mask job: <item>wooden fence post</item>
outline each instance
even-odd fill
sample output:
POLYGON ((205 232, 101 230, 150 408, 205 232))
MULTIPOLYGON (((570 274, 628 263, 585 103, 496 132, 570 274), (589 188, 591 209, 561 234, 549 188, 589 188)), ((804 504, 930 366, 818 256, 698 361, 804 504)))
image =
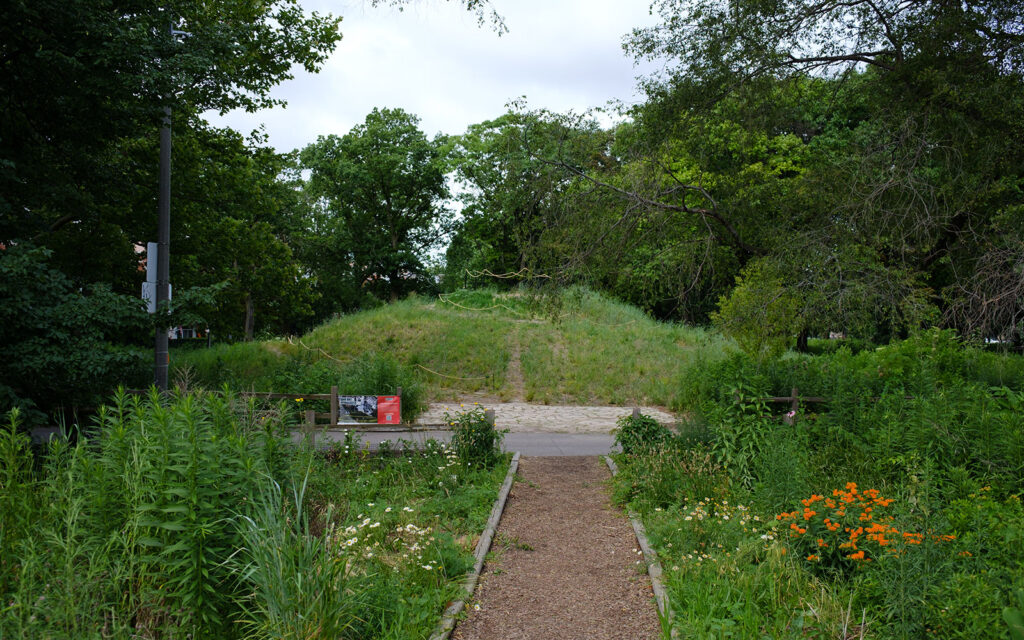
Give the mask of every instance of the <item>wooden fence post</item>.
POLYGON ((308 432, 312 443, 315 447, 316 419, 316 412, 313 410, 307 410, 305 413, 305 419, 308 432))
POLYGON ((799 408, 799 401, 798 390, 795 386, 791 391, 791 398, 790 407, 791 415, 787 414, 784 418, 784 422, 790 425, 795 424, 795 416, 799 408))
POLYGON ((639 418, 641 414, 640 410, 637 406, 632 409, 632 418, 635 419, 639 418))
POLYGON ((339 423, 339 409, 338 386, 332 386, 330 392, 330 421, 332 427, 339 423))
POLYGON ((487 409, 485 412, 485 419, 493 428, 496 423, 495 411, 492 409, 487 409))

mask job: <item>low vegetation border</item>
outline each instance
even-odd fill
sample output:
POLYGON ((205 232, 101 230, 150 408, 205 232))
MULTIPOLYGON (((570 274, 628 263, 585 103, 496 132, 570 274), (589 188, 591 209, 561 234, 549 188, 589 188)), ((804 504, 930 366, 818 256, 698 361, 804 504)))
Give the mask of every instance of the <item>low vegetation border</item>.
POLYGON ((465 597, 471 597, 474 592, 497 527, 503 513, 507 498, 513 484, 520 458, 520 453, 516 452, 511 460, 507 474, 498 494, 487 523, 475 550, 475 563, 472 571, 466 578, 463 586, 466 596, 454 602, 446 609, 442 619, 431 636, 430 640, 448 640, 454 628, 456 619, 465 606, 465 597))
MULTIPOLYGON (((674 639, 679 637, 678 633, 673 624, 673 613, 662 578, 663 572, 658 556, 647 539, 646 531, 637 513, 630 508, 627 512, 639 545, 643 554, 655 599, 663 625, 669 629, 670 637, 674 639)), ((604 457, 613 477, 618 474, 618 468, 614 461, 608 456, 604 457)))

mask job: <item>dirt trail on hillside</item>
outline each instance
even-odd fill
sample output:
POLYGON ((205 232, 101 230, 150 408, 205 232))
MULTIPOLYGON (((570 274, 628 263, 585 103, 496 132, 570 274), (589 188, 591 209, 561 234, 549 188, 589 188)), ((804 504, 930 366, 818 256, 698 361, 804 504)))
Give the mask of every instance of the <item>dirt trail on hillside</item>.
POLYGON ((660 636, 660 627, 649 579, 641 570, 643 563, 629 520, 611 504, 604 486, 609 471, 600 457, 548 458, 522 458, 518 473, 519 478, 510 495, 498 529, 494 560, 487 562, 474 598, 468 604, 469 617, 458 625, 452 640, 652 640, 660 636))
POLYGON ((511 347, 511 353, 506 372, 506 378, 505 385, 512 390, 512 401, 521 401, 525 399, 525 381, 523 375, 521 358, 522 348, 521 344, 522 336, 521 330, 516 330, 511 347))
MULTIPOLYGON (((509 402, 491 401, 485 400, 430 404, 428 410, 417 419, 416 423, 420 425, 433 425, 444 424, 444 415, 477 406, 495 410, 496 426, 514 432, 575 433, 610 433, 616 426, 616 421, 623 416, 631 415, 632 407, 609 406, 544 405, 521 402, 509 402)), ((642 413, 653 417, 664 425, 673 425, 678 421, 675 415, 656 407, 640 407, 642 413)))

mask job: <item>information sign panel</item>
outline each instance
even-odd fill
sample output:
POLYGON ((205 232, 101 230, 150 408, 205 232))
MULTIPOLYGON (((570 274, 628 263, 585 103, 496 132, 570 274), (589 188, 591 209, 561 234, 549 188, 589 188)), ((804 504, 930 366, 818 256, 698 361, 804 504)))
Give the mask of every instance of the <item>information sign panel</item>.
POLYGON ((401 396, 379 396, 377 407, 378 424, 401 424, 401 396))
POLYGON ((401 424, 401 396, 350 396, 338 395, 339 417, 338 424, 401 424))

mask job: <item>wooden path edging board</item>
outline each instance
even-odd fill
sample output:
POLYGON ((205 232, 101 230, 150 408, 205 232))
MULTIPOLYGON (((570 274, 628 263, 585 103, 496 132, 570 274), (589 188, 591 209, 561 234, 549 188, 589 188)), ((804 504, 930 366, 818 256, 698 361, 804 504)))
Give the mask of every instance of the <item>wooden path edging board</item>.
MULTIPOLYGON (((670 637, 674 639, 679 637, 678 632, 673 625, 673 612, 662 580, 663 572, 659 559, 648 541, 645 529, 636 512, 629 508, 628 515, 645 560, 659 612, 664 622, 670 630, 670 637)), ((608 456, 603 456, 613 476, 617 475, 618 471, 616 463, 608 456)))
POLYGON ((476 560, 472 571, 466 578, 463 586, 466 596, 452 603, 446 610, 441 620, 429 640, 448 640, 455 626, 456 618, 465 606, 465 599, 472 596, 474 592, 497 527, 503 513, 506 501, 514 481, 515 474, 518 468, 520 453, 516 452, 511 461, 503 484, 500 489, 488 521, 477 545, 474 553, 476 560))

